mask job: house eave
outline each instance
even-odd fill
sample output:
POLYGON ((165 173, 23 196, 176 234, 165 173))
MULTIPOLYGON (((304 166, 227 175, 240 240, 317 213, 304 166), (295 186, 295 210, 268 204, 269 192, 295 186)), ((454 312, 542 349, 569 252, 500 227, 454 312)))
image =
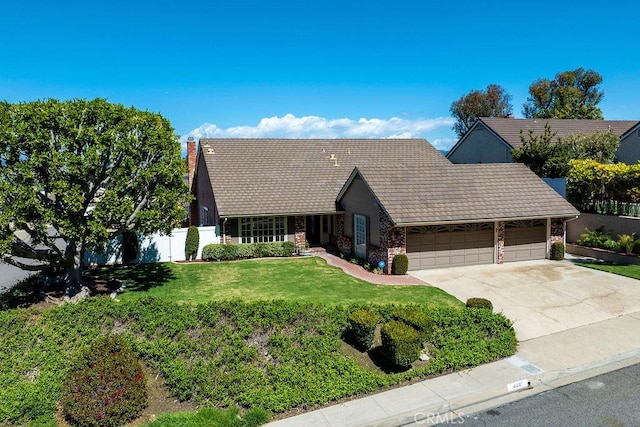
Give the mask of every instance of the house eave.
POLYGON ((565 218, 568 220, 576 219, 578 215, 564 213, 566 214, 557 214, 538 216, 527 216, 505 217, 494 218, 472 219, 464 219, 444 221, 432 221, 410 222, 404 222, 394 223, 394 227, 405 227, 424 226, 441 225, 474 223, 497 222, 502 222, 522 220, 533 220, 555 218, 565 218))

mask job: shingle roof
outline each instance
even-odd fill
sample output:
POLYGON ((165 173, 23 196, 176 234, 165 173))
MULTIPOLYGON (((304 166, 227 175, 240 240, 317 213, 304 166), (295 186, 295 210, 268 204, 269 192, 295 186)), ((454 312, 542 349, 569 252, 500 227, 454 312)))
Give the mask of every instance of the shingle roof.
POLYGON ((546 124, 549 123, 552 132, 557 132, 556 137, 562 137, 572 133, 591 133, 609 130, 620 136, 621 136, 640 122, 638 121, 608 120, 564 119, 526 119, 504 118, 488 118, 484 117, 478 119, 515 149, 523 146, 520 137, 520 129, 527 137, 529 129, 532 129, 536 135, 542 135, 546 124))
POLYGON ((387 166, 398 167, 417 161, 426 165, 445 165, 450 164, 446 158, 424 139, 200 139, 200 150, 207 167, 211 184, 220 216, 240 216, 327 213, 336 211, 336 197, 355 166, 387 166))
POLYGON ((577 210, 523 164, 513 163, 491 164, 464 164, 429 166, 416 163, 400 169, 387 166, 374 168, 367 165, 357 168, 354 173, 359 173, 396 225, 419 224, 433 224, 451 222, 472 222, 486 220, 558 217, 572 217, 580 214, 577 210))

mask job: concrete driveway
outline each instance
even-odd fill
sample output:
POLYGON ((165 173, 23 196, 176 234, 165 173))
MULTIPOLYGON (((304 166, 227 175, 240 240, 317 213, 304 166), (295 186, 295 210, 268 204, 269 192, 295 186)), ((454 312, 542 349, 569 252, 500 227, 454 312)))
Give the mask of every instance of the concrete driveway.
POLYGON ((495 311, 503 313, 513 321, 519 341, 524 341, 631 313, 640 312, 640 281, 578 266, 569 260, 559 261, 541 260, 505 264, 413 271, 411 275, 429 284, 442 289, 464 302, 470 297, 481 297, 491 300, 495 311))

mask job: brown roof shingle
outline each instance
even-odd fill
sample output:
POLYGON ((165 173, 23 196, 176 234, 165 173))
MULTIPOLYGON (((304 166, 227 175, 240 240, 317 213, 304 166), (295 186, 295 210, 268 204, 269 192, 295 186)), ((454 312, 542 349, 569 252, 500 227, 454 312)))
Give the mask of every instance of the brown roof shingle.
POLYGON ((583 133, 588 134, 608 130, 615 133, 616 135, 621 136, 640 122, 639 121, 611 120, 562 119, 526 119, 504 118, 489 118, 483 117, 478 119, 515 149, 523 146, 520 137, 520 130, 522 130, 525 137, 528 136, 528 130, 533 130, 535 135, 542 135, 546 124, 549 123, 552 132, 557 132, 556 138, 565 136, 572 133, 583 133))
POLYGON ((211 184, 220 216, 225 217, 237 216, 327 213, 336 211, 336 197, 355 166, 392 166, 398 168, 416 161, 426 165, 449 165, 449 161, 424 139, 200 139, 200 150, 207 167, 211 184))
POLYGON ((572 217, 580 214, 577 210, 525 166, 517 163, 489 164, 460 164, 429 166, 416 163, 400 169, 387 166, 374 168, 367 165, 360 167, 353 173, 359 173, 375 195, 392 220, 396 225, 411 224, 434 224, 450 222, 471 222, 487 220, 559 217, 572 217))

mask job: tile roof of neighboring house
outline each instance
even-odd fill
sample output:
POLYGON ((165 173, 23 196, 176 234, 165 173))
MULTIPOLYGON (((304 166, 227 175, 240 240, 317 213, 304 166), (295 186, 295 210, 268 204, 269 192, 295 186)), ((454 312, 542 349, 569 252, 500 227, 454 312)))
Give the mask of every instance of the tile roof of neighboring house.
POLYGON ((451 222, 468 222, 501 220, 514 220, 520 218, 574 217, 580 214, 577 210, 523 164, 515 163, 503 163, 501 164, 459 164, 427 167, 416 164, 400 169, 386 166, 374 168, 367 165, 354 169, 352 176, 359 173, 394 223, 398 225, 419 224, 433 224, 451 222))
POLYGON ((520 129, 527 137, 529 129, 532 129, 536 135, 542 135, 546 124, 549 123, 552 132, 557 132, 556 137, 562 137, 572 133, 591 133, 609 130, 620 136, 624 134, 640 122, 639 121, 605 120, 567 119, 526 119, 504 118, 488 118, 484 117, 478 119, 515 149, 523 146, 520 137, 520 129))
POLYGON ((417 161, 425 165, 449 165, 449 161, 424 139, 200 139, 200 151, 204 158, 220 217, 263 215, 306 214, 336 212, 336 197, 355 166, 387 166, 401 168, 406 164, 417 161))

